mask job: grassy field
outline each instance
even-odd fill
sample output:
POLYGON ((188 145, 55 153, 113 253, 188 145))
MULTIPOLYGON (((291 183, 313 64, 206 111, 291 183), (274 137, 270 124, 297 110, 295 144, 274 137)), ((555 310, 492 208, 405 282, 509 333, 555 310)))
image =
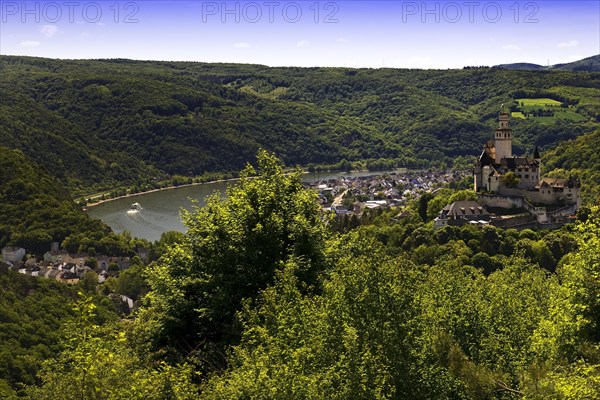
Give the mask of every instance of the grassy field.
POLYGON ((546 98, 524 98, 520 99, 514 99, 523 107, 545 108, 543 106, 549 106, 560 107, 562 103, 558 101, 552 99, 546 98))
POLYGON ((563 119, 577 122, 584 121, 588 120, 588 118, 584 116, 573 111, 567 110, 563 110, 565 111, 556 111, 555 114, 555 118, 563 119))
POLYGON ((518 111, 512 112, 511 115, 514 118, 528 119, 528 118, 543 124, 549 124, 553 123, 558 119, 566 120, 576 122, 585 121, 589 118, 574 111, 573 105, 568 108, 563 108, 561 102, 547 98, 521 98, 519 99, 515 99, 519 105, 518 111), (536 110, 541 110, 551 110, 555 116, 534 116, 536 110))
POLYGON ((543 124, 551 124, 555 122, 556 118, 557 117, 541 116, 537 117, 533 116, 527 118, 543 124))

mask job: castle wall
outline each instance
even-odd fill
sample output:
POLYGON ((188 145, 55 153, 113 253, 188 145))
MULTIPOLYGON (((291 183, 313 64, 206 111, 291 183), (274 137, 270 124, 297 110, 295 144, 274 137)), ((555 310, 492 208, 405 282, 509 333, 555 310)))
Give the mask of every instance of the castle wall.
POLYGON ((476 192, 480 191, 483 187, 482 182, 482 172, 481 167, 477 165, 474 170, 474 187, 476 192))
POLYGON ((507 218, 501 218, 493 219, 490 224, 497 227, 506 228, 510 228, 519 226, 527 224, 537 223, 535 217, 529 214, 519 215, 513 217, 507 218))
POLYGON ((532 168, 528 171, 519 171, 515 172, 520 179, 519 188, 524 189, 533 189, 538 185, 539 181, 539 172, 536 168, 532 168))
POLYGON ((505 196, 496 194, 492 195, 486 194, 478 194, 478 202, 484 206, 488 207, 507 208, 507 209, 514 208, 524 208, 524 201, 523 197, 513 196, 505 196))

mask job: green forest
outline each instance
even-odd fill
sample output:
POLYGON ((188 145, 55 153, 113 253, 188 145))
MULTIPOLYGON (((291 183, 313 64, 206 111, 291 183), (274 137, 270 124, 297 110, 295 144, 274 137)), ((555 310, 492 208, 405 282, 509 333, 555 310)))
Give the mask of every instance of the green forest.
POLYGON ((286 174, 282 162, 272 154, 261 150, 255 167, 246 166, 238 184, 229 187, 228 198, 211 197, 207 206, 183 214, 188 233, 170 238, 157 262, 134 269, 141 305, 134 319, 121 319, 103 292, 123 293, 128 283, 119 281, 102 288, 88 280, 70 288, 1 270, 3 289, 1 314, 4 339, 0 345, 3 374, 0 392, 4 398, 54 399, 59 392, 64 399, 400 398, 423 399, 595 399, 600 395, 600 286, 598 250, 600 243, 600 209, 596 206, 582 208, 578 222, 550 232, 465 226, 434 230, 428 219, 432 209, 449 199, 469 195, 449 188, 409 205, 410 217, 399 221, 392 218, 398 209, 373 213, 352 229, 340 229, 321 213, 315 192, 302 186, 300 172, 286 174))
POLYGON ((532 153, 536 145, 545 151, 560 142, 594 131, 600 121, 600 72, 523 71, 494 68, 470 68, 459 70, 359 69, 331 68, 271 68, 259 65, 136 61, 119 59, 74 61, 0 55, 0 84, 3 94, 0 104, 0 143, 10 148, 18 149, 56 178, 75 195, 89 195, 117 187, 146 187, 175 176, 199 176, 212 172, 237 172, 254 159, 257 150, 263 148, 276 153, 288 165, 370 168, 451 166, 479 153, 482 145, 489 137, 501 104, 509 105, 521 98, 549 98, 564 104, 573 118, 552 120, 514 119, 516 154, 532 153))
POLYGON ((526 71, 492 68, 431 70, 316 68, 271 68, 258 65, 102 60, 74 61, 0 55, 0 247, 14 244, 40 256, 56 241, 69 252, 131 256, 131 267, 99 285, 96 273, 89 273, 74 286, 20 274, 0 262, 0 398, 17 399, 370 399, 600 399, 600 168, 596 153, 600 145, 600 72, 526 71), (584 201, 575 222, 554 230, 523 230, 468 226, 434 229, 432 220, 448 202, 474 198, 466 179, 419 197, 402 207, 366 212, 359 218, 337 219, 321 210, 317 193, 301 184, 302 169, 322 168, 359 169, 469 167, 495 127, 501 104, 528 118, 512 118, 515 154, 541 149, 544 174, 559 177, 575 176, 581 181, 584 201), (225 197, 211 196, 204 207, 181 213, 187 233, 167 232, 155 243, 112 232, 109 227, 88 217, 72 199, 132 187, 142 191, 165 183, 240 175, 225 197), (542 101, 551 101, 567 118, 545 116, 542 101), (137 302, 133 315, 122 309, 122 294, 137 302), (150 250, 148 263, 134 256, 139 246, 150 250))

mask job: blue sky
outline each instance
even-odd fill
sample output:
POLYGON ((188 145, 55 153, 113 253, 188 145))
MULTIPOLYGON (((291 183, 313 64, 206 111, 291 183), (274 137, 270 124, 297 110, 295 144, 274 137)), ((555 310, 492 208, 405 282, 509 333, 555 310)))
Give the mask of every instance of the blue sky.
POLYGON ((0 0, 0 53, 58 58, 120 58, 214 62, 256 63, 274 66, 322 66, 424 68, 458 68, 468 65, 491 65, 515 62, 550 64, 569 62, 600 53, 600 1, 394 1, 171 1, 10 1, 0 0))

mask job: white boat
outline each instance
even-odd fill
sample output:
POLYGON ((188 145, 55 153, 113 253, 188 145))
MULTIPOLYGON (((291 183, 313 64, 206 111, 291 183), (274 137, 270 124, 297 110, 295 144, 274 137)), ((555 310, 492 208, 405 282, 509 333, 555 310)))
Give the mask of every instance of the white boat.
POLYGON ((135 210, 137 211, 142 210, 142 206, 138 203, 136 202, 131 205, 131 210, 135 210))

